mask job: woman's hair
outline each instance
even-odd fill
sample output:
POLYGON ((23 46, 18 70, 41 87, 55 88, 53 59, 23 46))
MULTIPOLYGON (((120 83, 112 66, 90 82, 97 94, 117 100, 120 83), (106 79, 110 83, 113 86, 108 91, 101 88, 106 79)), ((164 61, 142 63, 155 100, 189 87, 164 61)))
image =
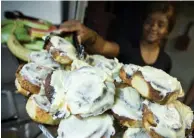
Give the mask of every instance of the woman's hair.
POLYGON ((150 4, 149 4, 145 13, 147 14, 144 17, 144 21, 151 13, 160 12, 166 14, 168 21, 168 32, 171 32, 174 26, 176 20, 175 13, 175 9, 173 5, 168 2, 154 2, 150 4))

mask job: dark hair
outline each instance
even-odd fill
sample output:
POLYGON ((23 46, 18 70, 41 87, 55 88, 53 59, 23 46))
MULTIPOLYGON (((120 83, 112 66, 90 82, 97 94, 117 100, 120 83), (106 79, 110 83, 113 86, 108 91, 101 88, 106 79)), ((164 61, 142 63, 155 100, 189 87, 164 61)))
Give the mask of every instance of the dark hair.
POLYGON ((159 12, 166 14, 168 21, 169 25, 168 28, 168 32, 171 32, 174 26, 176 20, 175 7, 169 2, 152 2, 154 3, 150 3, 147 8, 145 13, 144 20, 146 19, 148 15, 152 13, 159 12))

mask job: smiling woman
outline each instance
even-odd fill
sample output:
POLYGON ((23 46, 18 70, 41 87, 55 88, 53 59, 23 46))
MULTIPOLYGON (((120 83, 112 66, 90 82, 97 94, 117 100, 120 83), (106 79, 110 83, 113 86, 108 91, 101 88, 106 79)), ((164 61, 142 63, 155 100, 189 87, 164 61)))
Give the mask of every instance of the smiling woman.
MULTIPOLYGON (((85 46, 88 53, 97 54, 101 54, 108 57, 118 57, 119 61, 123 62, 125 65, 130 63, 142 66, 147 65, 152 66, 165 71, 169 73, 171 68, 171 60, 169 56, 164 52, 162 46, 161 48, 161 43, 163 39, 167 36, 172 29, 175 19, 174 8, 167 2, 156 2, 148 6, 143 26, 143 30, 139 40, 133 44, 129 42, 130 38, 126 38, 122 35, 115 33, 116 37, 115 42, 111 42, 104 39, 95 32, 77 21, 69 21, 62 23, 61 27, 64 31, 69 32, 77 31, 78 34, 81 41, 85 46)), ((122 25, 118 26, 121 28, 122 25)))

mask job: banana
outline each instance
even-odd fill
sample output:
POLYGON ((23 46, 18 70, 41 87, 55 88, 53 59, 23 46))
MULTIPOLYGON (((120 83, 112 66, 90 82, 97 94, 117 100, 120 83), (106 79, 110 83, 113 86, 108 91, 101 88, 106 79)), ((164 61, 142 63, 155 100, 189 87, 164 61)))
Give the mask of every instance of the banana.
POLYGON ((14 34, 10 34, 9 38, 8 39, 7 45, 9 49, 12 53, 14 55, 20 59, 24 61, 28 62, 28 58, 30 54, 32 51, 32 50, 27 49, 22 46, 16 38, 14 34))
POLYGON ((44 45, 44 41, 37 40, 37 41, 30 43, 24 44, 24 47, 28 49, 39 51, 43 49, 44 45))
POLYGON ((28 35, 28 31, 21 22, 17 21, 13 21, 12 23, 9 23, 5 25, 2 27, 1 28, 1 39, 2 39, 1 43, 6 43, 8 40, 9 36, 12 32, 15 27, 15 32, 14 32, 16 36, 17 40, 25 42, 31 41, 31 39, 32 39, 30 35, 28 35))
POLYGON ((19 20, 22 21, 23 24, 29 27, 36 28, 37 29, 48 30, 50 26, 45 24, 42 24, 40 23, 27 20, 23 19, 25 20, 19 20))
POLYGON ((3 20, 1 23, 1 27, 2 26, 9 24, 13 24, 14 22, 14 20, 6 19, 7 20, 3 20))

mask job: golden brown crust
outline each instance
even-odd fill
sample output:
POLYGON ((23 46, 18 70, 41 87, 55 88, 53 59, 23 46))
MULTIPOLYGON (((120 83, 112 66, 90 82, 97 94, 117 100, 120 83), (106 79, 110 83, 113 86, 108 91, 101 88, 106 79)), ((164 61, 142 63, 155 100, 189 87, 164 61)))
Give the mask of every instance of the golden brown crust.
POLYGON ((143 108, 143 117, 142 122, 143 126, 149 134, 151 137, 152 138, 163 138, 163 137, 156 133, 154 130, 150 129, 151 126, 154 127, 158 126, 157 125, 154 120, 154 116, 152 112, 150 111, 146 105, 144 105, 143 108))
MULTIPOLYGON (((172 101, 176 100, 179 94, 179 92, 173 92, 169 93, 164 97, 160 95, 160 92, 152 88, 151 84, 148 81, 147 83, 143 77, 142 73, 139 71, 133 74, 131 82, 132 86, 133 87, 144 97, 152 101, 162 104, 166 104, 172 101), (140 87, 140 85, 139 87, 136 81, 137 79, 143 81, 141 82, 145 84, 146 85, 143 85, 147 87, 144 92, 141 92, 140 87), (147 93, 144 93, 145 92, 147 93)), ((141 87, 142 89, 142 86, 141 87)))
POLYGON ((20 65, 17 70, 15 76, 16 74, 16 78, 19 84, 23 90, 22 90, 22 91, 20 91, 18 89, 19 92, 24 93, 22 92, 24 90, 25 91, 27 91, 34 94, 38 94, 40 90, 40 87, 31 83, 23 78, 20 73, 20 71, 24 65, 20 65))
POLYGON ((119 75, 122 80, 122 81, 130 86, 131 86, 131 78, 129 78, 123 67, 120 69, 119 75))
POLYGON ((37 122, 50 125, 55 125, 59 124, 59 120, 53 120, 52 116, 47 112, 43 110, 38 106, 37 105, 32 97, 30 97, 27 102, 26 106, 26 110, 31 119, 37 122))
MULTIPOLYGON (((59 63, 62 64, 70 65, 73 61, 72 59, 71 59, 67 56, 62 56, 60 51, 56 50, 52 52, 51 53, 51 54, 54 60, 59 63)), ((49 51, 50 51, 51 46, 52 46, 51 42, 49 42, 45 47, 46 50, 49 51)))
POLYGON ((74 61, 72 60, 67 56, 61 56, 59 51, 55 51, 50 53, 52 54, 54 60, 57 62, 61 63, 62 64, 67 64, 68 65, 72 63, 74 61))
POLYGON ((30 92, 22 88, 20 84, 19 85, 17 78, 15 81, 15 85, 17 89, 17 92, 27 97, 30 95, 30 92))
POLYGON ((113 116, 117 119, 122 126, 133 128, 137 128, 142 127, 142 122, 138 120, 134 120, 123 116, 119 116, 119 115, 113 112, 113 116))

